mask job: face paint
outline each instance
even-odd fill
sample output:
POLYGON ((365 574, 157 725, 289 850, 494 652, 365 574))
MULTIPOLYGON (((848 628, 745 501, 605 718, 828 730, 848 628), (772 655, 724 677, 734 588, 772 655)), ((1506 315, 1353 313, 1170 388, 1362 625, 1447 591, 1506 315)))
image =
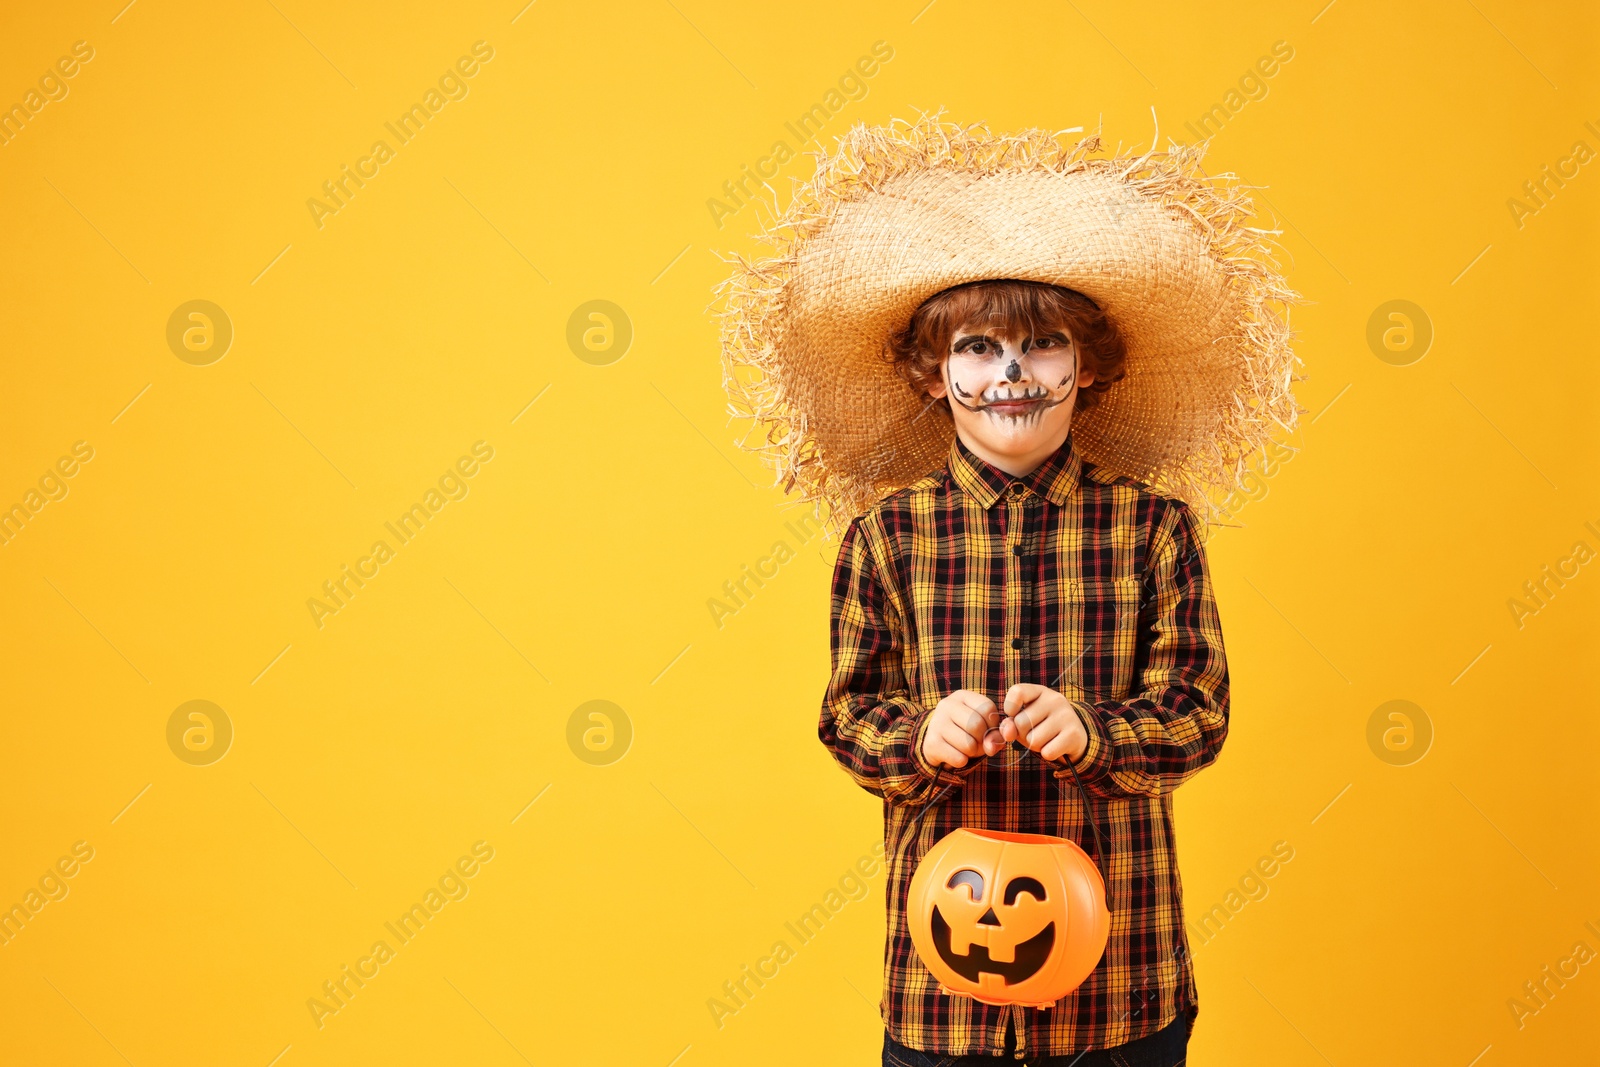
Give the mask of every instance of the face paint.
MULTIPOLYGON (((957 343, 960 348, 944 361, 943 370, 951 399, 968 411, 985 414, 989 418, 1010 427, 1021 428, 1036 424, 1049 411, 1076 395, 1076 352, 1069 339, 1065 344, 1072 357, 1071 366, 1053 389, 1036 382, 1037 373, 1029 373, 1014 355, 1003 371, 1004 384, 995 380, 996 365, 994 359, 966 351, 971 343, 980 343, 999 348, 994 341, 981 337, 963 337, 957 343)), ((1024 342, 1022 357, 1037 369, 1038 363, 1060 365, 1054 351, 1030 357, 1031 342, 1024 342)), ((1065 339, 1055 339, 1057 346, 1065 339)))

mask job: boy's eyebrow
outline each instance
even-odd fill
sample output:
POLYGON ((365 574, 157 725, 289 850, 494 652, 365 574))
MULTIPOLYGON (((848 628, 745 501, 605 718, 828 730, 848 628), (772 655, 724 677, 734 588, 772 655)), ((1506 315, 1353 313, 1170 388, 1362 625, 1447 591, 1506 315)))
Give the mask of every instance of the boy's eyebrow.
POLYGON ((1068 332, 1064 330, 1051 330, 1041 332, 1034 337, 1044 337, 1056 340, 1065 343, 1071 343, 1071 338, 1068 332))
MULTIPOLYGON (((992 327, 988 334, 963 334, 958 336, 952 341, 951 350, 956 352, 965 344, 976 341, 993 342, 997 340, 1005 340, 1009 338, 1009 333, 997 327, 992 327)), ((1036 336, 1041 337, 1048 337, 1065 343, 1070 342, 1070 338, 1065 331, 1056 330, 1040 331, 1036 336)))

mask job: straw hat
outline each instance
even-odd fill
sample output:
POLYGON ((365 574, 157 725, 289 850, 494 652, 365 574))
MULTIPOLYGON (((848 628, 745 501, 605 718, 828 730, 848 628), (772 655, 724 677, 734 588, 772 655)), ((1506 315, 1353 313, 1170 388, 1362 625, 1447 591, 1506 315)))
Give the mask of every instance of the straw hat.
POLYGON ((1094 300, 1118 326, 1127 347, 1126 377, 1073 419, 1073 446, 1087 461, 1190 503, 1204 519, 1245 474, 1247 459, 1281 432, 1292 432, 1299 412, 1290 389, 1298 361, 1289 348, 1288 306, 1299 300, 1278 271, 1269 231, 1249 226, 1254 206, 1232 175, 1206 176, 1198 166, 1205 144, 1134 155, 1102 156, 1099 134, 1075 140, 1037 128, 1006 135, 940 121, 942 111, 874 128, 859 123, 840 138, 835 153, 816 152, 817 171, 760 236, 777 254, 753 263, 736 254, 724 259, 736 268, 716 289, 726 387, 733 412, 758 423, 740 446, 763 454, 784 488, 822 505, 829 528, 837 531, 887 493, 939 469, 954 435, 948 410, 900 379, 885 357, 888 340, 929 296, 960 283, 986 279, 1029 279, 1074 288, 1094 300))

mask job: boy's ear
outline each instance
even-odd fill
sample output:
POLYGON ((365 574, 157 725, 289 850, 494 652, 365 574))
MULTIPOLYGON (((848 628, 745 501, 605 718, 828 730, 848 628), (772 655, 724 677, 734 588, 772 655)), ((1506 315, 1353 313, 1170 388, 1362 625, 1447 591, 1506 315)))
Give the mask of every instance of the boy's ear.
POLYGON ((948 388, 944 378, 946 362, 941 360, 936 379, 926 387, 926 391, 931 398, 938 399, 948 396, 948 388))

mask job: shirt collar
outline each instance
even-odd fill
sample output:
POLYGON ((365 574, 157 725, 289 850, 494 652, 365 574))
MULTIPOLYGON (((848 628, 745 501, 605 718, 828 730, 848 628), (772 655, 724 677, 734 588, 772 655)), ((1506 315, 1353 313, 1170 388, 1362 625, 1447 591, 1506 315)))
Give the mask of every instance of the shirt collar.
POLYGON ((1022 477, 1015 477, 994 467, 971 452, 956 434, 952 443, 948 466, 951 476, 958 486, 986 509, 1004 496, 1013 484, 1019 483, 1057 506, 1065 504, 1080 483, 1083 464, 1074 447, 1070 432, 1063 444, 1032 472, 1022 477))

